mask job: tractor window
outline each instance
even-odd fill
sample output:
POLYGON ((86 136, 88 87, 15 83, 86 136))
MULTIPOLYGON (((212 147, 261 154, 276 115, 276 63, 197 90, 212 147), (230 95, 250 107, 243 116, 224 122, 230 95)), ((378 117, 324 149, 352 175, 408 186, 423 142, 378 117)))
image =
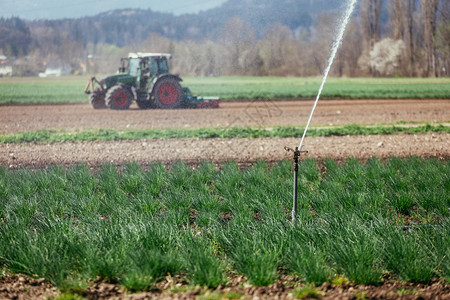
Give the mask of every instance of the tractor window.
POLYGON ((149 71, 149 67, 148 62, 150 62, 146 59, 142 59, 141 63, 142 73, 143 74, 147 76, 148 76, 149 71))
POLYGON ((160 72, 158 73, 168 73, 169 71, 168 65, 167 64, 167 60, 165 59, 160 59, 159 61, 158 59, 159 66, 159 70, 160 72))
POLYGON ((133 76, 138 76, 140 67, 139 62, 141 61, 137 58, 134 58, 130 59, 129 67, 130 75, 133 76))
POLYGON ((155 75, 158 74, 158 65, 156 60, 152 59, 150 61, 150 73, 151 75, 155 75))

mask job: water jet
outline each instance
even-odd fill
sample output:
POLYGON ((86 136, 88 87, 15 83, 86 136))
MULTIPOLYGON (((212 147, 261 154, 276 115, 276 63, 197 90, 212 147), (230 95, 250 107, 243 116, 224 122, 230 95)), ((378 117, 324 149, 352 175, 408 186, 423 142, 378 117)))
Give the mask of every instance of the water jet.
POLYGON ((336 39, 333 43, 331 54, 329 58, 327 66, 324 72, 323 78, 316 98, 314 103, 308 120, 301 139, 299 146, 294 149, 285 146, 285 150, 294 152, 293 162, 294 166, 294 188, 292 216, 292 222, 295 222, 297 215, 297 194, 298 190, 297 188, 298 166, 299 157, 302 152, 303 143, 311 121, 318 102, 326 81, 330 70, 340 45, 342 42, 343 36, 347 25, 353 12, 357 0, 348 0, 348 5, 346 10, 341 20, 340 24, 338 28, 338 33, 336 39))

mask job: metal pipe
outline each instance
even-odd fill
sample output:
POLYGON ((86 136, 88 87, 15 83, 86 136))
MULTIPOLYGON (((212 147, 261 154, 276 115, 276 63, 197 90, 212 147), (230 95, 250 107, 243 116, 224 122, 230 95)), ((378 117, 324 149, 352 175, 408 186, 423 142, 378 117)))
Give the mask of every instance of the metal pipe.
POLYGON ((299 161, 299 157, 302 152, 308 152, 306 151, 302 151, 297 146, 294 151, 294 149, 288 147, 284 147, 286 151, 292 151, 294 154, 293 160, 294 170, 294 176, 293 193, 293 197, 292 220, 293 224, 296 221, 297 217, 298 197, 298 179, 299 161))
POLYGON ((294 152, 294 180, 293 195, 293 199, 292 218, 292 222, 295 222, 297 218, 297 204, 298 184, 298 172, 299 166, 298 168, 298 163, 299 151, 297 146, 294 152))

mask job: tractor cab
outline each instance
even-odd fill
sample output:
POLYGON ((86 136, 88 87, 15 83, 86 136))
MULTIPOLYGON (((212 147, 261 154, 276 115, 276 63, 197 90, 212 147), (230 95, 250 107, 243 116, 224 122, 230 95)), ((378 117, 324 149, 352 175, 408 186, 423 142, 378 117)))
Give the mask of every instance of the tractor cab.
POLYGON ((118 69, 118 73, 126 74, 135 77, 140 77, 142 76, 151 77, 169 73, 169 69, 168 60, 171 56, 170 54, 158 53, 130 53, 129 57, 121 59, 120 65, 118 69))
POLYGON ((128 59, 129 65, 130 75, 134 76, 141 75, 145 76, 146 75, 150 77, 156 76, 169 73, 168 59, 172 58, 170 54, 162 53, 141 53, 129 53, 128 59))

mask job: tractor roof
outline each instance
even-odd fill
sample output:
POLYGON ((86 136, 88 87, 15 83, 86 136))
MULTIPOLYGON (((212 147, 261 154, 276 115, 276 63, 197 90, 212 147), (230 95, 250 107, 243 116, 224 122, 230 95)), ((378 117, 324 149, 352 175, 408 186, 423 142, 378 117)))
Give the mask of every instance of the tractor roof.
POLYGON ((172 58, 171 57, 171 54, 165 53, 148 53, 138 52, 136 53, 129 53, 128 57, 131 58, 137 58, 154 57, 165 57, 168 59, 172 58))

